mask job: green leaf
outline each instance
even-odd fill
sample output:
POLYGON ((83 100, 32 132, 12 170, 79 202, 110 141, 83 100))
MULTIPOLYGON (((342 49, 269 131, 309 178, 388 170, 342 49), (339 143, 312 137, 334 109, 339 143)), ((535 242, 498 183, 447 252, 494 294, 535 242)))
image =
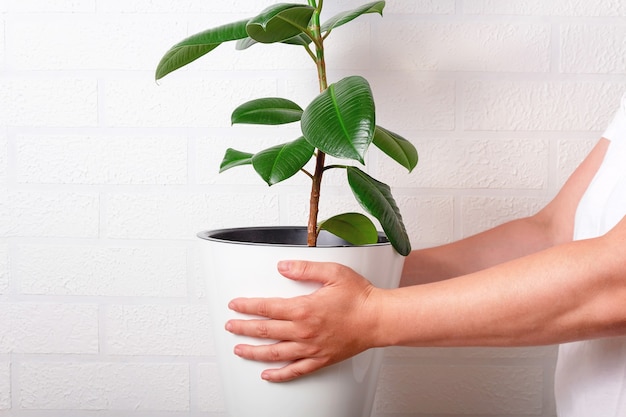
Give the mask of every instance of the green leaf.
POLYGON ((315 10, 313 7, 301 4, 291 4, 279 3, 266 8, 263 12, 249 21, 246 28, 248 36, 258 42, 265 43, 270 43, 281 42, 299 35, 307 30, 308 25, 315 10))
POLYGON ((365 154, 373 139, 375 127, 375 106, 369 83, 361 76, 351 76, 331 85, 311 102, 302 115, 301 126, 303 134, 312 145, 324 152, 335 157, 356 160, 363 163, 365 154))
POLYGON ((239 151, 229 148, 226 152, 220 166, 220 173, 232 168, 239 166, 248 165, 252 164, 252 160, 253 154, 239 151))
POLYGON ((249 20, 243 20, 214 28, 198 33, 187 38, 170 48, 162 58, 157 67, 155 77, 158 80, 170 73, 192 62, 216 48, 224 42, 236 40, 247 37, 246 26, 249 20))
POLYGON ((410 242, 398 207, 393 197, 389 186, 381 182, 376 180, 356 167, 348 167, 347 170, 348 181, 355 197, 362 207, 369 213, 378 219, 387 237, 397 252, 406 257, 411 251, 410 242))
POLYGON ((302 137, 294 141, 273 147, 260 152, 251 157, 253 166, 256 171, 269 186, 273 185, 293 176, 303 168, 313 155, 315 149, 302 137))
POLYGON ((371 13, 379 13, 382 17, 382 13, 385 6, 385 1, 378 1, 363 5, 356 9, 349 11, 343 12, 331 18, 322 24, 321 31, 326 32, 347 23, 364 14, 371 13))
POLYGON ((318 225, 318 230, 326 230, 354 245, 363 245, 374 244, 378 242, 378 233, 374 224, 367 216, 359 213, 345 213, 333 217, 322 222, 318 225))
POLYGON ((236 108, 232 114, 231 119, 232 123, 249 124, 277 125, 295 122, 300 120, 303 112, 302 108, 292 101, 281 98, 263 98, 253 100, 243 104, 236 108))
POLYGON ((399 135, 383 128, 377 125, 373 141, 373 144, 390 157, 403 166, 410 172, 414 169, 418 161, 418 156, 417 151, 413 144, 399 135))

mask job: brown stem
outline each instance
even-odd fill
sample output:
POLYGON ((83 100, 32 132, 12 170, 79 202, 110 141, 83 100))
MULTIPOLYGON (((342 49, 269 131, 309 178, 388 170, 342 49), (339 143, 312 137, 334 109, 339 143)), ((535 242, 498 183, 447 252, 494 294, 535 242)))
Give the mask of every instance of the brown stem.
POLYGON ((319 207, 321 185, 325 162, 325 154, 319 151, 316 160, 316 167, 312 182, 312 187, 310 197, 309 219, 307 231, 308 233, 308 246, 316 246, 317 242, 317 222, 319 207))

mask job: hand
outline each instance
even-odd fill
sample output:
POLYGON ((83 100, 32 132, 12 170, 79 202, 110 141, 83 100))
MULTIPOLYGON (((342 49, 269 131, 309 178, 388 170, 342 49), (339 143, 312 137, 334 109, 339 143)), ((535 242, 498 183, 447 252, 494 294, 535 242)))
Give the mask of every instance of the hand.
POLYGON ((229 308, 240 313, 261 316, 269 319, 243 320, 229 320, 225 329, 235 334, 280 341, 272 344, 256 346, 242 344, 235 347, 235 354, 245 359, 273 362, 290 362, 282 368, 265 370, 261 375, 263 379, 274 382, 288 381, 349 358, 375 345, 377 309, 374 294, 379 290, 350 268, 337 264, 300 261, 279 262, 278 271, 286 277, 298 281, 314 281, 322 284, 321 288, 312 294, 288 299, 270 298, 241 298, 230 301, 229 308))

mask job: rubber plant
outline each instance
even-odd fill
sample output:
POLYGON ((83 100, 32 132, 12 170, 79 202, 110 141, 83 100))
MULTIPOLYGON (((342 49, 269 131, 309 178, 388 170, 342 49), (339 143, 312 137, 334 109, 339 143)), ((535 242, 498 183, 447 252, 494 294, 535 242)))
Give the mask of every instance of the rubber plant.
POLYGON ((329 85, 327 78, 324 42, 334 30, 365 14, 377 13, 382 16, 386 1, 376 1, 339 14, 321 23, 321 14, 324 0, 308 0, 307 4, 286 3, 274 4, 254 17, 202 31, 183 40, 170 48, 159 62, 156 71, 157 80, 207 54, 225 42, 236 41, 237 50, 244 50, 257 44, 285 43, 304 50, 316 65, 320 94, 304 108, 289 99, 273 97, 256 99, 240 105, 232 112, 232 123, 267 125, 299 123, 302 135, 293 141, 252 153, 228 148, 221 164, 220 172, 239 166, 250 165, 270 187, 302 172, 311 179, 310 206, 308 224, 308 246, 315 246, 319 232, 326 230, 355 245, 370 244, 378 242, 378 232, 369 217, 358 213, 344 213, 323 221, 318 221, 318 211, 323 174, 330 169, 345 169, 348 183, 356 199, 367 213, 377 219, 390 242, 398 253, 407 256, 411 249, 410 243, 399 209, 391 193, 390 187, 370 176, 359 167, 365 165, 365 155, 372 144, 411 172, 417 163, 417 151, 411 143, 397 134, 376 125, 375 104, 369 82, 361 76, 349 76, 329 85), (326 164, 327 154, 347 164, 326 164), (311 172, 304 169, 313 158, 315 167, 311 172))

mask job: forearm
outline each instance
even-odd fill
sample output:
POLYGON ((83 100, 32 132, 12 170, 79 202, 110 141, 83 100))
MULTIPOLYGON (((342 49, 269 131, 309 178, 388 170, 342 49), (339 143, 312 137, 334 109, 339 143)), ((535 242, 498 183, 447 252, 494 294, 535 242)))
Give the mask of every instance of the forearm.
POLYGON ((431 248, 413 251, 406 259, 400 286, 407 286, 428 283, 468 274, 548 248, 554 244, 554 234, 550 229, 549 223, 543 220, 543 216, 538 215, 511 221, 479 234, 448 244, 431 248))
POLYGON ((436 283, 392 290, 377 290, 377 296, 384 294, 377 324, 378 345, 434 346, 514 346, 548 344, 626 333, 626 269, 625 240, 613 235, 600 238, 564 244, 475 273, 436 283))

